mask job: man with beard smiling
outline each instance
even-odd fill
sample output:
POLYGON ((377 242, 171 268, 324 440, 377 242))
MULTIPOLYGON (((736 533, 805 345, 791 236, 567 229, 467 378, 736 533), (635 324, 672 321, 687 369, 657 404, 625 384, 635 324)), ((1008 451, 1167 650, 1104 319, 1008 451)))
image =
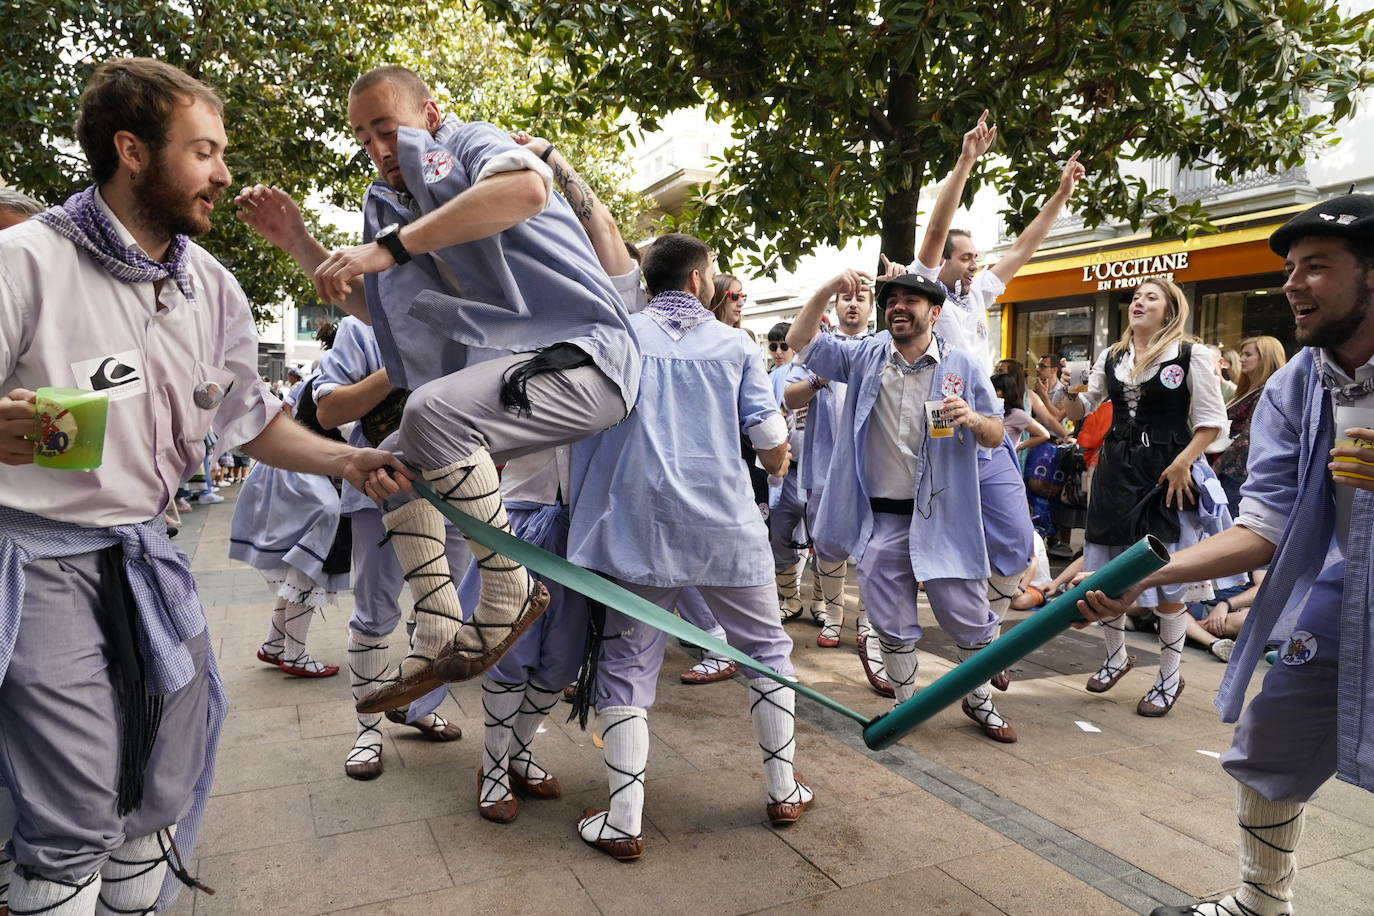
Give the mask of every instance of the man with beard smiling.
MULTIPOLYGON (((100 65, 82 97, 76 132, 95 182, 66 202, 0 234, 0 432, 0 780, 16 801, 17 819, 8 851, 18 866, 10 887, 11 912, 81 916, 96 912, 149 913, 157 903, 174 837, 187 862, 211 783, 216 741, 227 708, 187 560, 167 539, 161 516, 177 486, 202 462, 204 435, 213 423, 222 449, 238 446, 259 460, 294 470, 345 477, 361 487, 373 469, 402 466, 392 455, 325 441, 280 414, 279 404, 257 378, 257 341, 249 305, 236 282, 215 259, 188 239, 210 229, 210 212, 228 184, 221 102, 213 90, 166 63, 121 58, 100 65), (83 474, 34 466, 35 391, 40 386, 100 389, 109 397, 102 466, 83 474)), ((176 892, 168 879, 163 904, 176 892)))
MULTIPOLYGON (((858 574, 868 611, 898 703, 915 695, 916 645, 922 634, 917 615, 917 583, 923 583, 934 616, 955 641, 961 660, 973 655, 994 639, 998 623, 987 602, 988 558, 978 511, 978 449, 999 445, 1005 433, 991 382, 977 358, 948 346, 933 330, 946 296, 935 282, 914 273, 891 277, 879 287, 875 301, 885 312, 887 331, 855 343, 815 333, 829 295, 814 295, 794 322, 788 341, 814 373, 849 385, 817 524, 829 542, 858 559, 858 574), (946 425, 933 435, 926 413, 931 400, 946 425)), ((1011 744, 1017 735, 996 710, 987 685, 981 685, 963 701, 963 711, 993 740, 1011 744)), ((848 270, 829 284, 834 292, 857 288, 867 277, 848 270)))
POLYGON ((1271 236, 1270 247, 1285 259, 1285 292, 1295 315, 1297 340, 1306 348, 1269 380, 1252 419, 1248 472, 1236 526, 1174 555, 1170 563, 1116 601, 1093 591, 1079 608, 1090 621, 1119 615, 1146 588, 1239 573, 1271 564, 1233 653, 1216 702, 1225 722, 1239 721, 1231 747, 1220 760, 1236 781, 1241 883, 1236 892, 1217 901, 1156 909, 1153 916, 1281 916, 1292 913, 1292 888, 1305 805, 1331 776, 1374 792, 1374 644, 1370 617, 1374 604, 1374 480, 1332 476, 1340 459, 1362 459, 1374 445, 1374 429, 1336 427, 1339 407, 1374 408, 1374 195, 1348 195, 1320 203, 1289 221, 1271 236), (1242 713, 1246 689, 1267 644, 1279 643, 1278 661, 1263 679, 1263 687, 1242 713), (1356 444, 1333 447, 1342 438, 1356 444))

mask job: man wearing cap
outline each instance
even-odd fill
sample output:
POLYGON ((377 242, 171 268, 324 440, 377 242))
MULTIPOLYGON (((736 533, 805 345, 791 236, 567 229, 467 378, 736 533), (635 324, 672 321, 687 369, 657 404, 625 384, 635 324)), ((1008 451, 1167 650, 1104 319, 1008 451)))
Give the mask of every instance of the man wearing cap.
POLYGON ((1333 475, 1374 448, 1374 430, 1337 423, 1343 408, 1374 408, 1374 195, 1348 195, 1320 203, 1289 221, 1271 236, 1270 247, 1285 259, 1285 291, 1295 316, 1297 341, 1306 347, 1267 382, 1252 421, 1249 469, 1236 526, 1184 551, 1118 600, 1093 591, 1079 608, 1093 620, 1121 614, 1142 589, 1238 573, 1270 564, 1215 701, 1225 721, 1239 721, 1231 747, 1220 760, 1236 781, 1241 883, 1235 893, 1216 901, 1156 909, 1153 916, 1277 916, 1292 913, 1292 888, 1305 805, 1330 776, 1374 791, 1374 698, 1370 688, 1374 649, 1370 617, 1374 591, 1371 545, 1374 529, 1374 480, 1333 475), (1262 689, 1242 712, 1247 685, 1267 644, 1280 644, 1277 662, 1264 678, 1262 689))
MULTIPOLYGON (((828 541, 857 558, 859 580, 898 703, 915 695, 916 645, 922 634, 917 615, 917 584, 922 582, 935 617, 956 643, 960 660, 970 657, 994 639, 998 623, 987 602, 988 558, 979 516, 978 449, 995 447, 1005 434, 990 380, 975 357, 949 347, 933 330, 946 296, 936 283, 915 273, 892 277, 880 286, 875 301, 884 310, 887 330, 865 340, 842 342, 815 332, 829 296, 859 287, 867 279, 863 274, 846 270, 820 289, 805 306, 789 332, 789 342, 814 373, 849 385, 817 521, 828 541)), ((963 710, 990 738, 1009 744, 1017 735, 995 709, 988 685, 981 685, 963 702, 963 710)))

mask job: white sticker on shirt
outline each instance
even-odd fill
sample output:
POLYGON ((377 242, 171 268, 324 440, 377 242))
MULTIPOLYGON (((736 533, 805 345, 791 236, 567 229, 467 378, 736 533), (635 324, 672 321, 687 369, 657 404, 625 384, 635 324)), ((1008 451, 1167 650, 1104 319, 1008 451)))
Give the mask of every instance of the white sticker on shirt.
POLYGON ((1318 650, 1318 642, 1315 636, 1307 631, 1300 630, 1293 632, 1281 650, 1280 659, 1284 664, 1291 666, 1300 666, 1314 658, 1318 650))
POLYGON ((965 390, 965 383, 962 377, 956 373, 946 373, 942 379, 941 390, 946 397, 962 397, 965 390))
POLYGON ((1163 368, 1159 375, 1161 383, 1168 389, 1177 389, 1183 382, 1186 374, 1184 369, 1181 365, 1173 364, 1163 368))
POLYGON ((139 350, 133 349, 72 363, 71 367, 77 387, 106 392, 111 402, 147 393, 147 384, 143 355, 139 350))
POLYGON ((440 149, 427 152, 422 158, 422 169, 423 179, 426 184, 434 184, 446 177, 452 172, 456 161, 454 156, 446 150, 440 149))

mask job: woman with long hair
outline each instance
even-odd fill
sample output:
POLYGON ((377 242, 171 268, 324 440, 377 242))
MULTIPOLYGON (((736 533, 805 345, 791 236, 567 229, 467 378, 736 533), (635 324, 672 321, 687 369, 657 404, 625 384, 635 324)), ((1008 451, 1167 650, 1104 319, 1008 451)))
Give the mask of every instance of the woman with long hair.
MULTIPOLYGON (((1143 280, 1134 292, 1129 309, 1129 323, 1120 340, 1097 358, 1086 394, 1070 394, 1066 400, 1067 416, 1078 421, 1109 398, 1113 405, 1113 419, 1093 479, 1088 508, 1083 570, 1094 571, 1150 533, 1175 550, 1203 539, 1208 532, 1198 512, 1201 497, 1194 475, 1209 483, 1212 475, 1203 455, 1208 446, 1226 435, 1229 425, 1222 401, 1215 352, 1186 336, 1190 307, 1181 289, 1170 280, 1154 277, 1143 280)), ((1169 712, 1185 686, 1179 670, 1188 617, 1185 602, 1194 596, 1211 597, 1210 584, 1169 586, 1142 592, 1137 605, 1153 610, 1159 619, 1160 665, 1153 685, 1136 707, 1140 716, 1159 717, 1169 712)), ((1124 622, 1121 616, 1102 621, 1108 658, 1086 684, 1090 692, 1103 692, 1114 686, 1134 664, 1125 647, 1124 622)))
POLYGON ((1237 517, 1240 499, 1239 491, 1246 479, 1250 437, 1249 433, 1250 421, 1264 385, 1272 375, 1286 364, 1286 355, 1282 343, 1272 336, 1258 336, 1245 339, 1240 345, 1239 374, 1236 391, 1226 408, 1230 424, 1231 443, 1216 459, 1214 469, 1224 489, 1232 515, 1237 517))
POLYGON ((708 308, 718 320, 731 327, 746 330, 750 337, 756 339, 754 334, 741 327, 742 311, 748 295, 743 291, 741 282, 735 276, 727 274, 718 274, 714 277, 713 294, 708 308))

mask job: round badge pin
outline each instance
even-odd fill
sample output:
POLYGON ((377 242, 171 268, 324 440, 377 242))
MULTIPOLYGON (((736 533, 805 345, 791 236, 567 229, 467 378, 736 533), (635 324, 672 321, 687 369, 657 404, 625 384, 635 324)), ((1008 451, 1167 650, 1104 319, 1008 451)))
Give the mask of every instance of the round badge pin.
POLYGON ((1168 389, 1176 389, 1183 383, 1186 373, 1182 366, 1175 364, 1163 367, 1160 373, 1160 381, 1168 389))
POLYGON ((1318 640, 1313 634, 1307 631, 1298 630, 1293 632, 1283 647, 1279 657, 1283 664, 1291 666, 1300 666, 1316 657, 1318 649, 1318 640))
POLYGON ((946 397, 962 397, 965 390, 965 383, 962 377, 956 373, 948 373, 943 376, 941 387, 941 392, 946 397))
POLYGON ((206 381, 198 384, 193 391, 193 400, 197 407, 207 410, 215 408, 223 400, 225 393, 217 383, 206 381))
POLYGON ((452 172, 455 164, 455 157, 445 149, 427 151, 422 160, 422 171, 423 179, 426 184, 434 184, 446 177, 452 172))

